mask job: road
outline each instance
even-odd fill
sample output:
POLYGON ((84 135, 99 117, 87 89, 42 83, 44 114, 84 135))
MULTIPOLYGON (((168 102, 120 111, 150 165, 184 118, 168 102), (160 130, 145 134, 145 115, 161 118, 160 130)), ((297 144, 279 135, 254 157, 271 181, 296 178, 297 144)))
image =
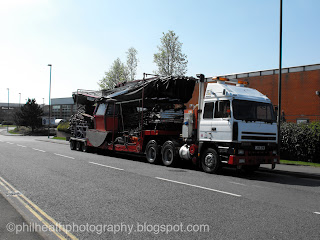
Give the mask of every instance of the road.
POLYGON ((197 170, 190 166, 182 168, 172 168, 145 163, 144 158, 106 155, 71 151, 68 145, 41 141, 37 137, 0 136, 0 187, 2 194, 6 193, 12 204, 23 213, 26 218, 40 224, 60 224, 62 229, 71 230, 69 236, 60 229, 57 235, 44 230, 44 237, 50 239, 122 239, 296 239, 320 239, 320 180, 301 178, 264 172, 258 172, 251 176, 240 175, 232 169, 224 169, 220 175, 210 175, 197 170))

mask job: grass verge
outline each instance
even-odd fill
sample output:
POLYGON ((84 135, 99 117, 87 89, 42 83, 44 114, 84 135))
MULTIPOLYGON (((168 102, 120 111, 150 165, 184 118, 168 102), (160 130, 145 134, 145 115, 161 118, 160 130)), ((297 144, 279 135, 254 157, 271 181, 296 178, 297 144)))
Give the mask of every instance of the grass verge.
POLYGON ((294 165, 309 166, 316 167, 320 167, 320 163, 312 163, 308 162, 296 161, 284 160, 280 160, 280 163, 283 164, 294 165))
POLYGON ((62 140, 66 141, 66 138, 64 137, 53 137, 52 139, 62 140))

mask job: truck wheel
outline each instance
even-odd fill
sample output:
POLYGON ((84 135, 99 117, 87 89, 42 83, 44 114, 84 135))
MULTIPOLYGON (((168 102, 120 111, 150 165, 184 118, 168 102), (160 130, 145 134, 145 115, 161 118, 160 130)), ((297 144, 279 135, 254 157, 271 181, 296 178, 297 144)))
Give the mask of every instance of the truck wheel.
POLYGON ((201 163, 203 171, 207 173, 217 173, 220 169, 220 162, 219 157, 215 149, 211 148, 208 148, 208 149, 204 151, 203 155, 201 158, 201 163))
POLYGON ((76 149, 76 145, 74 140, 70 140, 70 148, 71 150, 75 150, 76 149))
POLYGON ((154 140, 150 140, 147 145, 146 148, 146 158, 149 163, 153 164, 158 162, 159 160, 159 147, 156 141, 154 140))
POLYGON ((173 142, 171 141, 166 141, 162 147, 162 161, 165 166, 172 166, 176 165, 177 161, 177 157, 178 155, 173 142))
POLYGON ((82 143, 79 141, 77 141, 76 144, 76 149, 77 151, 81 151, 82 147, 82 143))
POLYGON ((89 152, 89 148, 86 143, 85 141, 82 145, 82 151, 85 152, 89 152))

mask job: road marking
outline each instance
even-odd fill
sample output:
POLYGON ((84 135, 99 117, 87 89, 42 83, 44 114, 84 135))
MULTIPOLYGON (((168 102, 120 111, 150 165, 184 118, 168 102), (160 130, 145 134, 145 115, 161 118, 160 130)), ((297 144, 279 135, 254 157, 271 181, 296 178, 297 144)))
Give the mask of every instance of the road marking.
MULTIPOLYGON (((73 240, 77 240, 79 238, 76 238, 73 234, 68 231, 60 224, 58 222, 48 215, 34 203, 29 199, 21 193, 20 195, 15 195, 14 197, 18 199, 22 205, 26 208, 41 222, 45 225, 46 225, 49 231, 54 233, 59 239, 65 240, 68 239, 61 235, 60 231, 56 231, 54 230, 58 228, 73 240), (48 223, 43 217, 44 217, 52 223, 52 224, 48 223), (53 223, 54 227, 52 229, 52 225, 53 223)), ((8 191, 18 192, 18 190, 14 188, 14 187, 1 177, 0 178, 0 184, 4 186, 8 191)))
POLYGON ((26 148, 26 146, 18 144, 16 145, 20 147, 26 148))
POLYGON ((243 186, 247 186, 246 185, 241 183, 229 181, 229 183, 235 184, 243 186))
POLYGON ((109 168, 118 170, 123 171, 124 169, 119 168, 105 165, 93 162, 89 162, 89 163, 101 166, 109 168))
POLYGON ((214 189, 200 186, 186 183, 182 182, 180 182, 168 179, 158 177, 154 177, 157 179, 170 182, 176 183, 184 185, 198 188, 202 189, 216 192, 225 194, 238 197, 241 197, 241 195, 236 194, 227 192, 214 189))
POLYGON ((319 214, 320 216, 320 212, 314 212, 315 214, 319 214))
POLYGON ((15 144, 10 142, 9 142, 5 142, 9 144, 15 144))
POLYGON ((72 157, 60 154, 56 153, 53 154, 55 155, 67 158, 74 159, 76 158, 72 157))
POLYGON ((45 151, 40 149, 32 148, 33 150, 41 152, 47 152, 45 151))

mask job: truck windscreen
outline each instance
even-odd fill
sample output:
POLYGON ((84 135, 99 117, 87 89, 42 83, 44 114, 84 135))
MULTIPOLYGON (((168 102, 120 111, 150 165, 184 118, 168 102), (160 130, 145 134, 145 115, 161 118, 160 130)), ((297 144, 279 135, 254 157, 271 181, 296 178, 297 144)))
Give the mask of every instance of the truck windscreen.
POLYGON ((269 122, 271 123, 276 121, 274 112, 273 107, 271 103, 266 103, 250 101, 242 100, 233 100, 232 104, 233 108, 233 114, 234 118, 238 120, 251 121, 258 121, 269 122))

